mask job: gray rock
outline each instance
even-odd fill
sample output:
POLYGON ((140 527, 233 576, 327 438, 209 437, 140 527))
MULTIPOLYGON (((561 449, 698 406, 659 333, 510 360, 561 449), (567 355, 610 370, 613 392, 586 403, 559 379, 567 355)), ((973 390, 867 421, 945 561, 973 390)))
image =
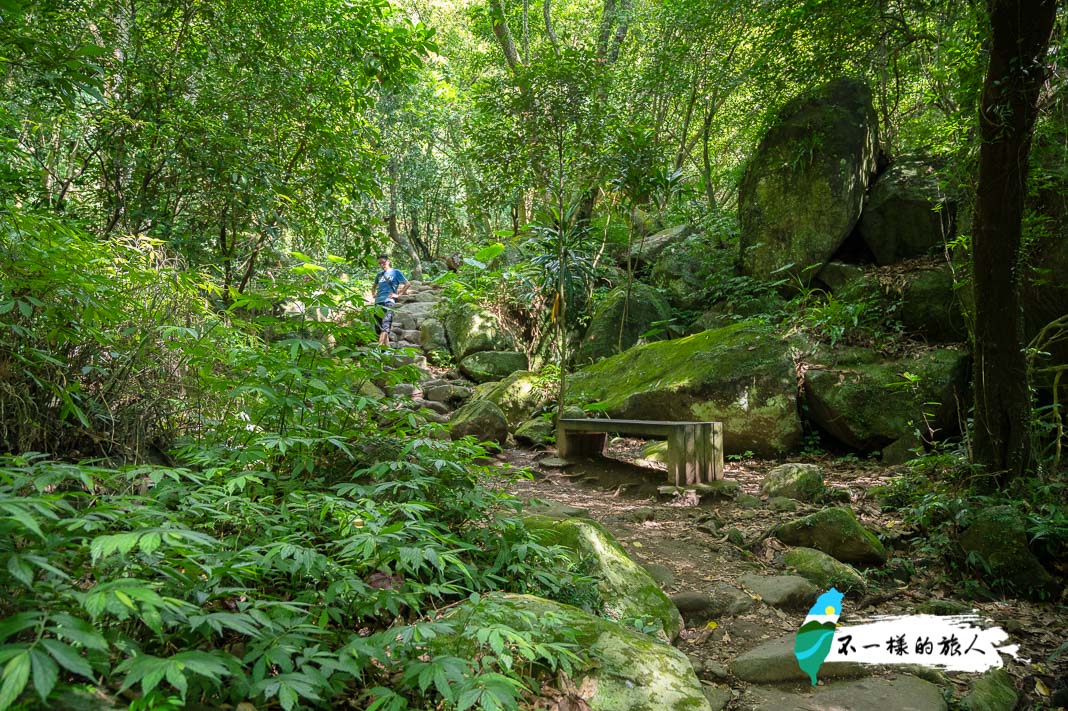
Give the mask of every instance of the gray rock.
MULTIPOLYGON (((800 669, 794 654, 795 635, 791 634, 786 636, 764 643, 744 653, 735 659, 731 667, 732 674, 741 680, 756 683, 809 682, 809 676, 800 669)), ((834 679, 867 676, 871 671, 871 667, 851 662, 824 663, 819 670, 819 679, 834 679)))
MULTIPOLYGON (((695 233, 694 227, 688 225, 678 225, 645 237, 632 246, 631 253, 632 263, 636 266, 651 265, 661 253, 671 245, 679 243, 695 233)), ((625 255, 621 263, 626 264, 625 255)))
POLYGON ((817 279, 830 291, 836 294, 847 290, 859 281, 866 278, 866 273, 863 267, 857 265, 840 262, 829 262, 818 272, 817 279))
POLYGON ((660 564, 652 563, 643 564, 643 566, 653 579, 659 584, 661 588, 668 588, 674 585, 675 579, 674 573, 671 568, 660 564))
POLYGON ((448 352, 449 348, 444 324, 439 320, 432 318, 427 318, 421 322, 419 330, 419 342, 424 351, 428 352, 437 351, 443 351, 448 352))
POLYGON ((975 682, 969 694, 965 697, 963 707, 969 711, 1014 711, 1019 698, 1012 679, 1003 668, 997 668, 989 671, 981 675, 975 682))
POLYGON ((762 502, 760 498, 752 495, 742 493, 736 499, 736 503, 740 508, 747 509, 757 509, 762 507, 762 502))
POLYGON ((916 451, 923 452, 923 441, 913 432, 906 432, 903 436, 881 449, 881 461, 885 464, 890 466, 901 465, 919 456, 916 451))
POLYGON ((517 443, 529 446, 546 446, 555 438, 555 429, 551 421, 541 417, 523 422, 514 432, 514 437, 517 443))
POLYGON ((743 546, 745 542, 745 538, 743 533, 740 529, 733 527, 727 530, 727 541, 733 545, 739 547, 743 546))
POLYGON ((953 238, 956 205, 948 199, 940 187, 934 169, 927 161, 914 157, 896 160, 875 182, 867 196, 858 226, 859 233, 880 265, 892 264, 909 258, 922 256, 944 249, 944 244, 953 238))
POLYGON ((408 383, 399 383, 394 385, 390 389, 390 394, 395 397, 414 397, 421 394, 420 388, 416 385, 408 383))
POLYGON ((963 603, 954 600, 942 599, 933 599, 918 606, 916 610, 917 614, 925 614, 945 616, 952 616, 968 614, 973 611, 972 607, 963 603))
POLYGON ((636 523, 642 523, 655 520, 656 516, 656 510, 650 507, 642 507, 624 512, 621 516, 623 520, 636 523))
POLYGON ((539 375, 529 371, 516 371, 496 383, 486 383, 477 387, 473 397, 492 401, 500 407, 505 414, 512 428, 516 428, 524 422, 532 418, 535 412, 544 407, 550 402, 551 395, 540 386, 539 375))
POLYGON ((812 502, 816 501, 824 491, 824 473, 822 467, 814 464, 796 463, 787 463, 776 467, 769 471, 761 485, 761 493, 771 497, 787 497, 801 501, 812 502))
POLYGON ((684 617, 705 615, 712 604, 710 596, 706 593, 694 591, 687 591, 673 594, 670 597, 673 603, 684 617))
POLYGON ((817 598, 820 590, 812 583, 803 577, 790 575, 765 576, 752 574, 747 574, 740 577, 738 582, 746 588, 759 595, 766 604, 786 610, 808 610, 817 598))
POLYGON ((723 680, 727 678, 729 674, 728 670, 724 665, 712 660, 707 660, 704 665, 704 671, 707 677, 723 680))
POLYGON ((545 500, 530 504, 530 505, 524 508, 526 512, 533 515, 545 516, 551 518, 563 519, 570 518, 590 518, 588 509, 573 506, 560 502, 545 500))
POLYGON ((705 697, 708 701, 710 706, 713 711, 724 711, 733 699, 733 694, 729 688, 718 686, 708 686, 706 685, 702 687, 705 697))
POLYGON ((952 271, 947 263, 936 268, 920 269, 907 272, 897 291, 901 302, 894 313, 907 332, 921 335, 930 343, 950 343, 964 341, 967 337, 967 326, 952 271))
POLYGON ((504 414, 498 406, 487 400, 473 400, 455 412, 452 416, 450 424, 450 435, 454 440, 469 435, 473 435, 480 441, 491 441, 503 446, 508 438, 508 422, 504 414))
POLYGON ((451 411, 449 407, 443 403, 430 401, 420 398, 416 398, 413 403, 418 407, 429 409, 439 415, 446 415, 451 411))
MULTIPOLYGON (((864 711, 876 709, 880 711, 945 711, 947 706, 937 685, 911 676, 901 675, 893 678, 876 678, 838 682, 807 688, 753 687, 747 690, 742 700, 742 707, 750 711, 787 711, 791 710, 820 711, 864 711)), ((820 669, 820 676, 825 677, 824 670, 835 665, 826 665, 820 669)))
POLYGON ((706 284, 710 251, 715 248, 707 236, 696 234, 670 245, 661 252, 652 267, 648 280, 676 309, 696 311, 706 306, 706 284))
POLYGON ((777 496, 769 499, 768 506, 772 511, 779 512, 793 512, 797 510, 798 506, 798 502, 794 499, 782 496, 777 496))
POLYGON ((960 546, 969 561, 984 573, 984 577, 988 583, 1026 593, 1035 594, 1052 590, 1053 578, 1045 569, 1028 547, 1025 519, 1011 506, 1003 505, 981 510, 959 539, 960 546))
POLYGON ((709 593, 711 600, 709 610, 713 618, 731 617, 742 614, 753 607, 754 601, 748 594, 726 583, 715 583, 709 593))
POLYGON ((572 465, 571 461, 557 457, 547 457, 542 459, 538 460, 538 464, 543 467, 548 468, 561 469, 572 465))
POLYGON ((499 381, 518 371, 526 371, 528 364, 527 354, 514 351, 480 351, 464 357, 459 364, 460 370, 474 381, 480 383, 499 381))
POLYGON ((750 161, 739 187, 740 244, 742 267, 747 275, 770 280, 795 278, 807 283, 814 273, 806 269, 813 265, 823 266, 851 232, 859 217, 865 192, 876 167, 877 122, 869 87, 854 79, 838 79, 789 102, 780 113, 781 119, 764 137, 750 161))
POLYGON ((453 384, 443 384, 426 389, 424 397, 428 400, 445 404, 454 407, 458 406, 471 397, 473 390, 467 387, 453 384))
POLYGON ((455 357, 460 360, 476 352, 487 351, 510 350, 513 346, 513 340, 500 326, 493 314, 469 304, 451 304, 444 318, 444 324, 449 344, 455 357))
POLYGON ((886 550, 877 538, 860 524, 852 510, 846 507, 836 507, 823 510, 777 527, 774 535, 788 545, 815 548, 845 563, 883 563, 886 559, 886 550))

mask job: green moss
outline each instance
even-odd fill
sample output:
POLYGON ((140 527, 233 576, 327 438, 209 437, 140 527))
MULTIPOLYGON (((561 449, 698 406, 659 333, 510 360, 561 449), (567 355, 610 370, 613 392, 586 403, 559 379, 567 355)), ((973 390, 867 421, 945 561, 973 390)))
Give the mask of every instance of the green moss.
POLYGON ((833 586, 844 592, 865 590, 866 584, 864 579, 855 569, 818 550, 802 547, 796 547, 787 552, 784 557, 784 562, 795 570, 798 574, 812 582, 823 591, 833 586))
POLYGON ((592 567, 592 573, 599 578, 598 588, 605 603, 606 614, 614 619, 652 619, 656 621, 666 639, 674 639, 682 629, 682 622, 678 610, 648 573, 631 559, 610 533, 596 522, 576 519, 554 519, 543 516, 528 516, 525 520, 528 529, 542 532, 545 543, 559 545, 573 552, 575 556, 575 562, 584 561, 592 567))
POLYGON ((510 427, 514 428, 532 417, 535 412, 550 401, 550 395, 542 390, 539 375, 530 371, 522 370, 514 372, 498 382, 482 384, 475 389, 474 398, 488 400, 499 406, 508 419, 510 427))
POLYGON ((839 560, 852 563, 881 563, 886 561, 886 551, 879 540, 859 523, 851 509, 844 507, 836 507, 822 510, 778 527, 774 533, 779 539, 789 544, 815 548, 839 560))

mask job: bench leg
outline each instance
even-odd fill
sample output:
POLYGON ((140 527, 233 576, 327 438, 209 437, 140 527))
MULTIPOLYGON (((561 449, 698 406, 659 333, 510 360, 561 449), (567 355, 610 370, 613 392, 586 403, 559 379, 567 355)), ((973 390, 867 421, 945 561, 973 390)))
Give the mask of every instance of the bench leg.
POLYGON ((668 437, 667 467, 669 484, 676 486, 684 486, 686 482, 684 473, 685 447, 685 436, 681 428, 671 428, 668 437))
POLYGON ((723 423, 719 422, 714 422, 709 424, 710 428, 709 448, 711 448, 709 460, 710 470, 710 476, 709 481, 722 480, 724 476, 723 423))
POLYGON ((596 456, 603 455, 607 440, 607 433, 585 432, 567 432, 562 428, 558 426, 557 431, 557 455, 564 459, 582 456, 596 456))

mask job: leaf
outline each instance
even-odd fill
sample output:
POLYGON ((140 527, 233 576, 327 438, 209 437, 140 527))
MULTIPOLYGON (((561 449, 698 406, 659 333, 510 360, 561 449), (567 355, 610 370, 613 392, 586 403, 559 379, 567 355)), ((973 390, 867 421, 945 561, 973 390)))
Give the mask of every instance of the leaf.
POLYGON ((0 643, 11 636, 38 623, 42 616, 39 612, 22 612, 7 618, 0 622, 0 643))
POLYGON ((45 701, 55 686, 58 679, 58 667, 51 657, 36 648, 31 650, 31 666, 34 686, 42 701, 45 701))
POLYGON ((95 678, 92 670, 87 661, 78 654, 76 650, 64 643, 51 639, 42 639, 40 642, 60 666, 73 673, 91 680, 95 678))
POLYGON ((14 657, 5 665, 1 679, 0 690, 0 711, 9 708, 22 692, 28 682, 31 666, 30 652, 26 650, 14 657))
POLYGON ((104 637, 94 626, 82 619, 65 613, 53 615, 52 620, 59 626, 51 628, 57 635, 78 643, 88 648, 108 652, 108 644, 104 637))

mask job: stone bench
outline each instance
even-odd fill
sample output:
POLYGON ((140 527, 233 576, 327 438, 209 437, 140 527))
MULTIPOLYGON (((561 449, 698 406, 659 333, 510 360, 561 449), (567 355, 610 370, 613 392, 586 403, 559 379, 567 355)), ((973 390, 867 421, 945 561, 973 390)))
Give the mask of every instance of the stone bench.
POLYGON ((602 455, 608 434, 634 434, 666 439, 668 443, 668 483, 680 486, 709 482, 723 478, 723 435, 721 422, 682 422, 604 419, 562 418, 557 425, 557 454, 563 458, 579 455, 602 455))

